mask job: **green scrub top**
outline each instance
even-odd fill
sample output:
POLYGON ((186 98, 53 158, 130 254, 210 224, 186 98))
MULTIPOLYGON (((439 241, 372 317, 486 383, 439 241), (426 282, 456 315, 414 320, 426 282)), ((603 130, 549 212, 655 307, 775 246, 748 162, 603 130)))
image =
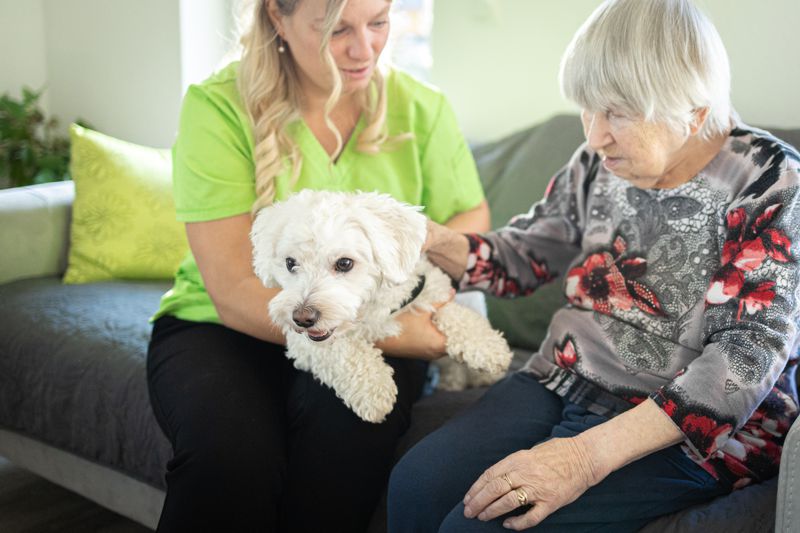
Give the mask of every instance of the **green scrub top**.
MULTIPOLYGON (((301 171, 296 185, 290 188, 291 168, 275 178, 276 202, 294 191, 306 188, 345 191, 380 191, 410 204, 423 206, 425 215, 441 224, 457 213, 476 207, 483 199, 483 193, 472 155, 460 131, 453 111, 441 92, 400 71, 391 70, 386 75, 387 103, 386 123, 389 137, 412 132, 413 138, 375 154, 359 153, 354 145, 365 125, 361 119, 335 164, 304 122, 299 120, 291 124, 288 131, 302 155, 301 171)), ((183 102, 178 135, 173 148, 173 186, 178 221, 186 222, 208 221, 248 213, 255 201, 254 148, 253 132, 236 84, 238 62, 234 62, 200 84, 190 86, 183 102)), ((171 315, 184 320, 221 323, 216 310, 205 288, 194 257, 189 252, 177 271, 174 286, 162 297, 160 307, 154 318, 171 315)))

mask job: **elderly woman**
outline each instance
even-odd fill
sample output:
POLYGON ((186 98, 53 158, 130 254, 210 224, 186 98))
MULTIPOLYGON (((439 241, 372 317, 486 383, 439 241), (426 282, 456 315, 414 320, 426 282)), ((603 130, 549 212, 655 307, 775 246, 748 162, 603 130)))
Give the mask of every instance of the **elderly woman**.
POLYGON ((563 93, 581 107, 586 141, 551 182, 544 199, 504 228, 486 235, 460 234, 431 223, 427 254, 465 288, 479 288, 501 297, 524 296, 554 278, 562 278, 568 304, 554 315, 545 341, 523 369, 493 386, 474 407, 419 443, 396 465, 389 487, 389 528, 391 532, 458 532, 520 530, 536 526, 535 531, 634 531, 655 518, 776 475, 784 437, 798 410, 794 380, 800 276, 792 243, 800 236, 800 157, 795 149, 767 133, 739 123, 729 101, 729 63, 719 36, 710 21, 687 0, 610 0, 602 4, 578 31, 562 59, 561 82, 563 93))

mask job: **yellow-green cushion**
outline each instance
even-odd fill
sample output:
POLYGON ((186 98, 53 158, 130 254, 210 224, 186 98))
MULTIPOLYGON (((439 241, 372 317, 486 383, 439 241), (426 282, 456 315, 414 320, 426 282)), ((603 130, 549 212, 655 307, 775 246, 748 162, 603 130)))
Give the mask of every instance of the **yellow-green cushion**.
POLYGON ((128 143, 73 124, 70 130, 72 144, 70 170, 75 187, 68 266, 64 278, 64 283, 83 283, 113 279, 171 279, 188 248, 183 225, 176 221, 171 182, 171 157, 169 151, 128 143))

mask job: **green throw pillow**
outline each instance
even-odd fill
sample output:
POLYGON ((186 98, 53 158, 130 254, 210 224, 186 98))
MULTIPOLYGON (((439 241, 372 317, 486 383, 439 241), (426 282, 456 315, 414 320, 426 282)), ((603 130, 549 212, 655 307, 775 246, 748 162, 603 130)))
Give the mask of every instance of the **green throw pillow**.
POLYGON ((71 143, 71 157, 70 170, 75 186, 68 265, 64 278, 64 283, 83 283, 115 279, 171 279, 188 248, 183 225, 176 221, 171 182, 171 158, 169 150, 156 149, 125 142, 73 124, 70 129, 71 143))

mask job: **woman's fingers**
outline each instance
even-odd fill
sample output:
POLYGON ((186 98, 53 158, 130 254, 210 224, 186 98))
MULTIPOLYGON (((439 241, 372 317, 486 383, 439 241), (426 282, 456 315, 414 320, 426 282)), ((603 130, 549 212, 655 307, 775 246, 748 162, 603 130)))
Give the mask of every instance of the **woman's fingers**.
POLYGON ((528 494, 529 490, 526 491, 524 487, 518 487, 511 490, 492 502, 488 507, 477 515, 478 519, 484 521, 492 519, 515 510, 523 506, 529 505, 528 494))
POLYGON ((510 491, 508 484, 503 479, 495 478, 483 484, 481 488, 471 496, 468 500, 465 497, 465 516, 469 518, 477 516, 481 513, 485 512, 490 505, 510 491))
POLYGON ((534 504, 529 511, 522 515, 511 517, 503 521, 503 526, 509 529, 517 531, 525 530, 539 524, 548 516, 558 508, 552 508, 548 503, 534 504))
POLYGON ((514 478, 510 466, 512 455, 486 470, 471 487, 464 498, 465 510, 465 516, 469 518, 477 516, 484 511, 495 501, 512 491, 520 481, 514 478))

